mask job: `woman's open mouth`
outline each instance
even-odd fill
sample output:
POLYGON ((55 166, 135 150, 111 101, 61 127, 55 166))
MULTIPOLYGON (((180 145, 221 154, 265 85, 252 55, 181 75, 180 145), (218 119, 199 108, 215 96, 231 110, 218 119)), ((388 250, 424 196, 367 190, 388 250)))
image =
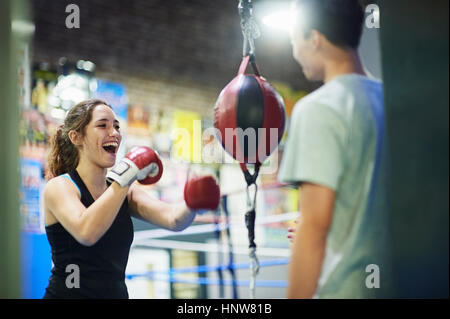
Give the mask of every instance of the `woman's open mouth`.
POLYGON ((116 142, 109 142, 102 145, 102 146, 105 151, 111 154, 116 154, 118 147, 118 143, 116 142))

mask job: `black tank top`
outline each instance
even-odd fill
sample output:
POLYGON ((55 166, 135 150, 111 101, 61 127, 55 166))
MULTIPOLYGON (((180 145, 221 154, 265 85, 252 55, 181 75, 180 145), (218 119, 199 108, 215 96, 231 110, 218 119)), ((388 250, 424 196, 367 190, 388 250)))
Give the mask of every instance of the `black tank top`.
MULTIPOLYGON (((93 245, 89 247, 81 244, 59 223, 53 224, 45 228, 51 249, 53 265, 49 282, 44 298, 128 298, 127 288, 125 284, 125 272, 131 244, 133 240, 133 225, 128 210, 128 200, 125 199, 113 223, 103 236, 93 245), (78 266, 80 278, 79 283, 79 288, 67 288, 66 279, 73 284, 74 271, 71 264, 78 266)), ((81 192, 81 201, 87 208, 94 202, 93 198, 78 173, 74 170, 68 173, 81 192)))

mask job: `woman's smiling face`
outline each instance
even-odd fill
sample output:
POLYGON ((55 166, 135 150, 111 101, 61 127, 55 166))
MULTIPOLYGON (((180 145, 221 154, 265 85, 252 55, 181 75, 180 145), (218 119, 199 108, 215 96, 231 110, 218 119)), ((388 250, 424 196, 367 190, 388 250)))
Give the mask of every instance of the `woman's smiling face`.
POLYGON ((92 162, 103 168, 111 167, 115 164, 116 158, 116 154, 120 145, 122 137, 120 131, 119 123, 113 111, 110 107, 102 104, 96 106, 92 113, 92 117, 90 122, 85 128, 84 136, 80 150, 80 157, 85 156, 92 162))

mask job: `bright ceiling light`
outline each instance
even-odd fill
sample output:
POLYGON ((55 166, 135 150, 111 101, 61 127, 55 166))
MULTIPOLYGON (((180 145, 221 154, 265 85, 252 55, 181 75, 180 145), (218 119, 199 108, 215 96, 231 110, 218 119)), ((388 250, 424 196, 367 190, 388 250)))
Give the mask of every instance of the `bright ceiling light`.
POLYGON ((293 15, 291 11, 279 11, 268 15, 262 19, 263 23, 268 26, 275 29, 282 31, 289 32, 293 24, 293 15))

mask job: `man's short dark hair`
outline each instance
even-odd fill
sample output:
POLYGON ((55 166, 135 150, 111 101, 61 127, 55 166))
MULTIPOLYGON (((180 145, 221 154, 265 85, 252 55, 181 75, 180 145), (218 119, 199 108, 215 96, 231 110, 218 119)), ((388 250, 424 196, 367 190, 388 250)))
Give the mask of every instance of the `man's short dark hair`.
POLYGON ((314 29, 321 33, 332 43, 337 46, 355 49, 358 47, 362 31, 362 27, 364 16, 364 10, 361 4, 356 0, 296 0, 294 3, 296 13, 296 23, 301 24, 304 30, 305 36, 309 36, 310 32, 314 29))

